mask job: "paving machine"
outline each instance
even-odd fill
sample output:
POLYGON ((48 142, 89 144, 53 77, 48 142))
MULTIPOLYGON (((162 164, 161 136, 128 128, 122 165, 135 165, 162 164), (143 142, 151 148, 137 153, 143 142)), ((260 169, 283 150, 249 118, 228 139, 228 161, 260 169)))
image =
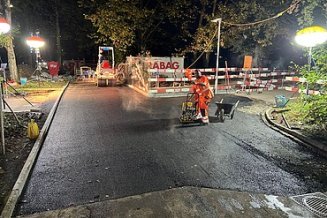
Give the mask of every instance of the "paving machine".
POLYGON ((96 79, 96 83, 98 87, 105 86, 114 86, 116 83, 115 61, 114 56, 114 49, 113 47, 103 46, 99 46, 98 61, 96 70, 95 75, 96 79))

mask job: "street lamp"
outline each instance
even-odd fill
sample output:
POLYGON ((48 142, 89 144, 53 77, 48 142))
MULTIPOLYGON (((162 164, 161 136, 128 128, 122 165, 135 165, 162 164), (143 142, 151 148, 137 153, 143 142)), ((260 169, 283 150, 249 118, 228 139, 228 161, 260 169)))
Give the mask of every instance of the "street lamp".
MULTIPOLYGON (((45 44, 45 40, 39 36, 38 37, 38 32, 34 37, 33 35, 27 38, 26 41, 27 44, 30 48, 32 53, 34 49, 34 51, 36 55, 36 68, 35 72, 41 73, 41 67, 39 63, 40 55, 40 48, 44 46, 45 44)), ((39 80, 39 76, 38 74, 38 78, 39 80)))
POLYGON ((219 64, 219 58, 220 42, 220 33, 222 18, 218 18, 210 21, 213 22, 214 22, 218 24, 217 33, 218 31, 217 36, 217 46, 216 63, 215 80, 215 94, 219 93, 218 92, 218 80, 219 64))
MULTIPOLYGON (((3 34, 5 34, 9 32, 11 27, 10 26, 10 25, 6 19, 2 17, 0 17, 0 35, 3 34)), ((3 73, 4 78, 4 82, 6 80, 5 69, 3 69, 4 75, 3 73)), ((5 68, 5 65, 2 64, 2 60, 0 58, 1 62, 1 68, 5 68)))
MULTIPOLYGON (((5 156, 5 145, 4 130, 3 107, 3 102, 2 97, 3 99, 2 92, 2 88, 1 86, 0 95, 0 113, 1 131, 1 136, 2 152, 5 156)), ((5 18, 1 17, 0 18, 0 35, 3 34, 8 33, 10 29, 10 25, 5 18)), ((5 70, 4 72, 4 79, 5 77, 5 70)), ((2 87, 2 84, 1 85, 2 87)))
POLYGON ((38 33, 36 36, 32 36, 27 38, 26 41, 27 44, 31 49, 32 52, 34 49, 36 56, 36 58, 37 68, 39 64, 38 60, 39 62, 40 55, 40 51, 39 49, 45 45, 45 43, 44 39, 39 36, 38 37, 38 33))
MULTIPOLYGON (((327 30, 324 28, 320 26, 311 26, 300 30, 296 33, 295 40, 299 45, 310 48, 309 49, 308 62, 308 66, 310 72, 311 66, 312 52, 312 48, 317 45, 324 43, 327 39, 327 30)), ((309 92, 308 87, 308 83, 307 83, 306 87, 307 91, 306 89, 307 95, 309 92)))
POLYGON ((9 32, 10 28, 10 25, 6 19, 2 17, 0 17, 0 34, 4 34, 9 32))

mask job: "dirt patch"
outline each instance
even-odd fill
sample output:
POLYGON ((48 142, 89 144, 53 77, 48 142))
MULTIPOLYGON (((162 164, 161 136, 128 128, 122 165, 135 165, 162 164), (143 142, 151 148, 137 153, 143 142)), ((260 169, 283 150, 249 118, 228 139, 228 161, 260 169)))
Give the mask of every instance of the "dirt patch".
POLYGON ((271 108, 272 105, 262 100, 255 99, 251 99, 253 100, 253 103, 250 105, 246 105, 238 108, 239 111, 246 113, 252 114, 256 114, 258 115, 265 112, 267 109, 271 108))
MULTIPOLYGON (((12 189, 30 152, 35 142, 27 137, 27 131, 26 127, 30 120, 29 116, 29 112, 24 112, 16 113, 17 117, 21 124, 19 124, 12 113, 6 112, 4 115, 5 137, 6 154, 4 155, 0 154, 0 210, 1 212, 12 189)), ((27 98, 34 103, 41 103, 40 109, 41 107, 42 116, 34 121, 38 124, 40 131, 43 126, 50 111, 54 103, 60 92, 54 92, 48 93, 44 92, 44 93, 36 95, 30 96, 27 98)))

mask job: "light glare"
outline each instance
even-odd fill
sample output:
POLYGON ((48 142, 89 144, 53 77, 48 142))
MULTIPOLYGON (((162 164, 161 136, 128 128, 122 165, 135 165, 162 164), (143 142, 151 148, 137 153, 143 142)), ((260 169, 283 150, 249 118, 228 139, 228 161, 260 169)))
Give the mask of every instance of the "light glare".
POLYGON ((41 37, 37 36, 33 36, 28 38, 27 37, 26 43, 27 43, 29 47, 37 49, 44 46, 45 44, 45 42, 41 37))
POLYGON ((311 26, 313 27, 308 27, 301 30, 296 33, 295 39, 296 43, 297 43, 302 46, 309 47, 313 47, 320 44, 325 43, 323 42, 327 41, 327 30, 322 27, 318 26, 311 26))
POLYGON ((9 24, 5 18, 0 18, 0 34, 8 33, 10 30, 10 26, 9 24))

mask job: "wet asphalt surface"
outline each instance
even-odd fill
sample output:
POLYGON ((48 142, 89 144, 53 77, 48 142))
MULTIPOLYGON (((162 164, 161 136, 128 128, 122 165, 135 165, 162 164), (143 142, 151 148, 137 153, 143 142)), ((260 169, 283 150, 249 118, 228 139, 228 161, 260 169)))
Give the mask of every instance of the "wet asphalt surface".
MULTIPOLYGON (((72 84, 67 90, 60 104, 29 181, 16 209, 16 214, 27 214, 110 199, 114 199, 149 192, 184 186, 204 187, 288 196, 319 191, 327 191, 327 160, 268 127, 263 123, 258 115, 248 114, 237 111, 233 120, 226 119, 224 123, 219 123, 214 116, 215 104, 210 105, 210 124, 205 126, 183 126, 179 125, 180 106, 184 98, 167 98, 153 99, 147 98, 126 87, 112 87, 98 88, 91 84, 72 84)), ((241 100, 240 107, 254 103, 246 97, 224 96, 225 102, 235 103, 237 99, 241 100)), ((222 96, 215 96, 218 101, 222 96)))

